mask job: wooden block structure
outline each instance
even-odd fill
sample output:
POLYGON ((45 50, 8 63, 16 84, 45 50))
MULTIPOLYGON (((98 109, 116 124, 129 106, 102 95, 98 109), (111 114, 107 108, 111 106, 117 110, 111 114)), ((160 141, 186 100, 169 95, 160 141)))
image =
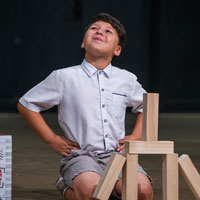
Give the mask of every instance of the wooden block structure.
POLYGON ((121 170, 123 171, 122 200, 138 200, 138 155, 143 154, 159 154, 163 155, 162 173, 163 181, 162 185, 163 193, 163 200, 178 200, 179 196, 178 191, 178 163, 188 181, 191 188, 194 193, 195 197, 200 200, 200 192, 196 190, 200 185, 200 177, 193 168, 190 172, 189 166, 190 168, 192 165, 190 161, 184 157, 178 159, 178 154, 174 154, 174 142, 170 141, 158 141, 158 100, 159 94, 148 93, 143 96, 144 99, 143 104, 143 141, 125 141, 125 152, 123 158, 116 159, 121 155, 114 154, 111 158, 97 187, 94 193, 93 197, 102 200, 107 200, 113 189, 121 170), (196 179, 192 181, 190 180, 196 175, 196 179), (109 179, 113 179, 112 181, 109 179))

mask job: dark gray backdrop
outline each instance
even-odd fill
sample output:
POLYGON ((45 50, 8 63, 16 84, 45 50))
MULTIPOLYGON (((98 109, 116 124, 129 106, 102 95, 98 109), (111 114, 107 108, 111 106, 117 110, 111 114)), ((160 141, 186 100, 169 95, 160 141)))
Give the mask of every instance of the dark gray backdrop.
POLYGON ((1 39, 0 52, 1 59, 0 74, 0 111, 16 111, 16 103, 19 97, 36 84, 47 76, 52 70, 78 64, 83 60, 84 52, 80 47, 82 39, 82 33, 84 29, 91 17, 100 12, 107 12, 118 18, 124 25, 127 31, 127 41, 121 56, 112 63, 135 73, 140 81, 148 92, 156 92, 160 93, 160 112, 200 112, 200 85, 198 69, 200 65, 200 1, 172 0, 57 0, 5 0, 0 2, 1 22, 0 41, 1 39))

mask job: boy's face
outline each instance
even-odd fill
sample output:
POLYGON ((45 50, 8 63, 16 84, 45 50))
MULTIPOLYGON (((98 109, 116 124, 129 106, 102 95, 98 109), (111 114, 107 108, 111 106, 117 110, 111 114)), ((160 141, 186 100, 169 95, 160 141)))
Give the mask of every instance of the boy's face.
POLYGON ((81 47, 86 49, 86 56, 87 54, 95 56, 104 56, 111 57, 111 60, 113 56, 119 56, 121 52, 121 47, 122 46, 118 45, 119 38, 118 40, 118 35, 116 31, 112 26, 112 25, 106 22, 101 21, 97 21, 91 25, 85 34, 81 47))

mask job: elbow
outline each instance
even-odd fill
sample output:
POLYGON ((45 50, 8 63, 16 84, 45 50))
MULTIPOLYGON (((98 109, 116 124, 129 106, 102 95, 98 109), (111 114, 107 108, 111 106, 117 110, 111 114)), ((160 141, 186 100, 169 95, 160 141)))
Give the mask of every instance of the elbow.
POLYGON ((17 104, 17 110, 20 114, 20 107, 21 105, 19 101, 17 104))
POLYGON ((21 113, 23 109, 23 107, 21 103, 19 101, 17 104, 17 109, 20 114, 21 114, 21 113))

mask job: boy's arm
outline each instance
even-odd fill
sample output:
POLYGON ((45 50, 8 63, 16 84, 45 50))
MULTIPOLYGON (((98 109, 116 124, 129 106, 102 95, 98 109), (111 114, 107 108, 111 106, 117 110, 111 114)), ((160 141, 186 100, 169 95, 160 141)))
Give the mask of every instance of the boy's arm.
POLYGON ((134 128, 131 134, 127 136, 124 137, 126 138, 119 140, 119 145, 120 145, 117 149, 118 152, 122 152, 124 149, 124 142, 127 140, 141 140, 142 138, 142 113, 138 113, 136 119, 135 127, 134 128))
POLYGON ((42 140, 46 143, 56 152, 64 156, 68 156, 70 153, 71 149, 80 149, 79 145, 77 143, 66 139, 65 137, 56 135, 53 131, 47 124, 40 113, 34 112, 26 108, 20 103, 18 103, 17 107, 19 112, 26 121, 35 132, 40 136, 42 140))

